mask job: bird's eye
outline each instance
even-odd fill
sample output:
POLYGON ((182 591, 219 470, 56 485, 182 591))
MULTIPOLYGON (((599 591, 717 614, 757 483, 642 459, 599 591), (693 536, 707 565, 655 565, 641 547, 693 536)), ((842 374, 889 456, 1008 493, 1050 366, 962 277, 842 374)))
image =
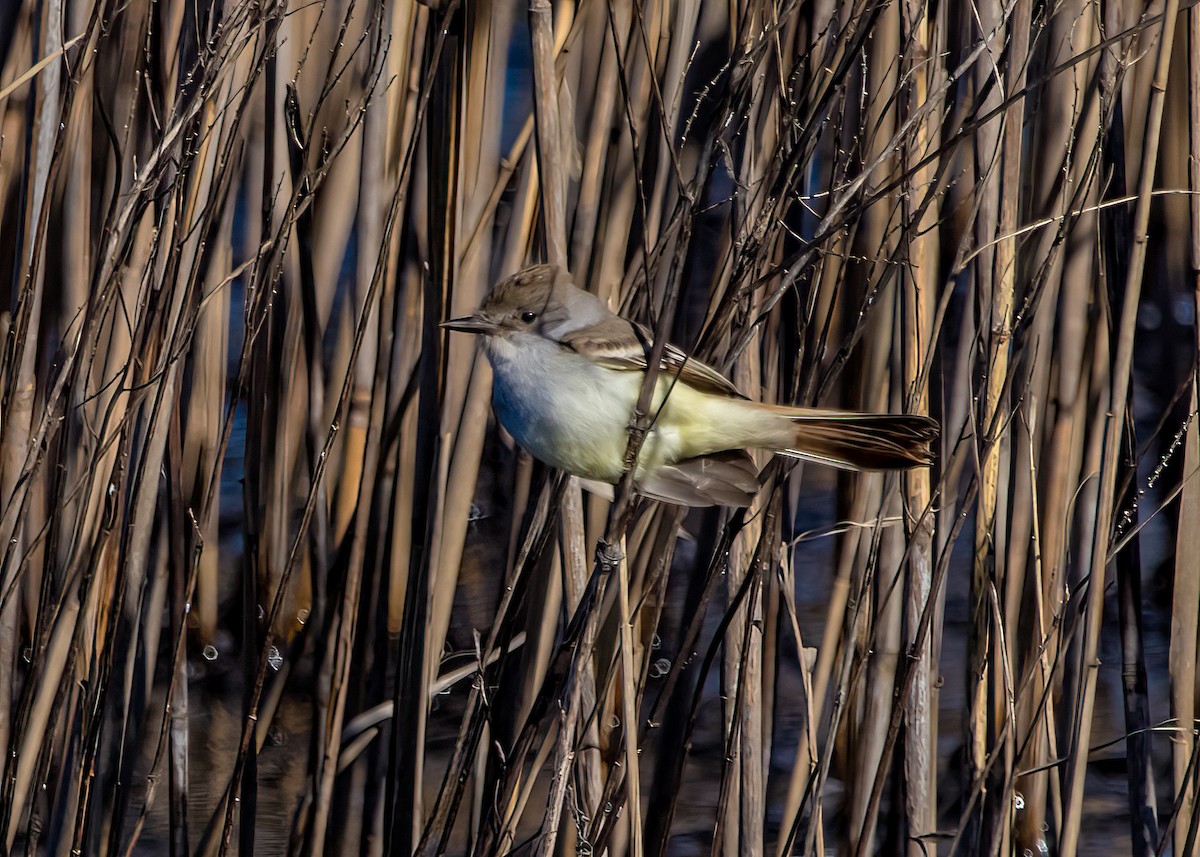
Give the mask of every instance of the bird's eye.
POLYGON ((522 313, 520 318, 522 322, 528 324, 533 322, 537 317, 536 313, 529 311, 525 311, 527 312, 522 313))

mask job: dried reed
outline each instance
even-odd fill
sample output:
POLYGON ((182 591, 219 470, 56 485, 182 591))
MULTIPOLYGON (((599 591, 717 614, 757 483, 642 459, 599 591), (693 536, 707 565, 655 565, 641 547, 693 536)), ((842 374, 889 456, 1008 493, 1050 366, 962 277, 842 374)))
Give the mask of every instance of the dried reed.
MULTIPOLYGON (((1193 853, 1197 843, 1196 626, 1200 598, 1196 322, 1200 283, 1200 14, 1172 0, 1137 13, 1118 3, 703 3, 567 2, 389 3, 232 0, 223 4, 26 0, 0 6, 0 342, 0 851, 35 854, 790 853, 994 854, 1193 853), (625 479, 610 503, 524 456, 489 416, 490 371, 470 340, 438 330, 443 317, 470 312, 497 278, 544 259, 657 333, 649 366, 670 337, 762 400, 931 413, 943 426, 936 466, 904 474, 844 476, 763 458, 763 489, 751 509, 687 511, 640 500, 625 479), (1118 810, 1103 801, 1115 785, 1129 797, 1118 810)), ((652 424, 653 370, 630 422, 630 461, 652 424)))

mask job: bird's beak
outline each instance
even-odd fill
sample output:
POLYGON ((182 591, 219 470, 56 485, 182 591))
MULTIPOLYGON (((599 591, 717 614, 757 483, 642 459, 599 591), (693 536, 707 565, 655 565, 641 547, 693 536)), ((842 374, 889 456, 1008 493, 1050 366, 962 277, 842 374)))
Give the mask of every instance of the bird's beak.
POLYGON ((491 334, 496 332, 497 328, 496 324, 478 315, 469 316, 451 319, 441 323, 440 327, 450 330, 475 334, 491 334))

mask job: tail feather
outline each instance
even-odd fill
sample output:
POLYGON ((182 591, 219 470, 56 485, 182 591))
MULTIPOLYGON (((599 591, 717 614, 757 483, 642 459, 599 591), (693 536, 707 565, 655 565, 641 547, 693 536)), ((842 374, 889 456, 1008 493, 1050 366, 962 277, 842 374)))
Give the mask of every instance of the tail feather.
POLYGON ((918 415, 871 414, 840 411, 772 407, 773 411, 790 418, 796 428, 792 446, 778 451, 782 454, 852 470, 881 470, 904 469, 932 464, 933 456, 931 445, 938 435, 938 423, 929 417, 918 415))

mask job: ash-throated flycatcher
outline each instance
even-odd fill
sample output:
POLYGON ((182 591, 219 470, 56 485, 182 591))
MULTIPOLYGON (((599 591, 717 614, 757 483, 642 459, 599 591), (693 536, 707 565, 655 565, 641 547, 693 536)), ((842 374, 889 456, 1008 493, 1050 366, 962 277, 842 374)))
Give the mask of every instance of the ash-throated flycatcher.
MULTIPOLYGON (((623 474, 631 420, 642 387, 652 344, 650 331, 609 311, 598 297, 576 287, 564 273, 549 265, 534 265, 496 284, 474 315, 443 322, 444 328, 478 334, 494 370, 493 405, 503 427, 534 457, 584 479, 616 484, 623 474)), ((634 484, 646 496, 683 505, 748 505, 758 488, 758 471, 745 449, 762 449, 848 469, 871 470, 904 468, 931 463, 930 443, 937 435, 937 423, 925 416, 874 414, 770 405, 749 401, 717 370, 668 345, 664 352, 651 409, 654 420, 639 452, 634 484)))

